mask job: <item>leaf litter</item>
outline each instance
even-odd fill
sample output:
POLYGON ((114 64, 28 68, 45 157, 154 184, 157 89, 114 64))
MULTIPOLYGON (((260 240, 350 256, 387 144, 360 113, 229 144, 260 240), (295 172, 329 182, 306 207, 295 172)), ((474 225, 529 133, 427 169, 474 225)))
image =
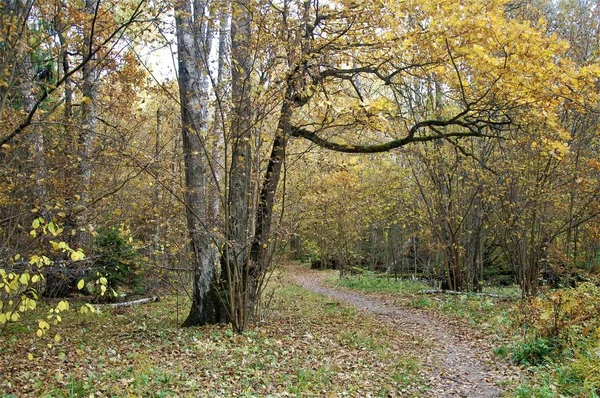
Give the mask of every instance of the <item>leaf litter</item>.
POLYGON ((226 325, 180 329, 179 325, 190 303, 179 298, 167 297, 159 302, 133 307, 108 309, 98 314, 71 314, 55 329, 63 338, 59 343, 38 338, 27 327, 0 337, 0 389, 5 396, 68 397, 146 397, 315 396, 331 397, 458 396, 498 396, 501 390, 498 384, 508 378, 505 366, 495 368, 481 337, 460 325, 418 310, 396 307, 379 298, 324 286, 322 274, 293 268, 286 270, 279 279, 265 322, 254 325, 243 335, 236 334, 226 325))

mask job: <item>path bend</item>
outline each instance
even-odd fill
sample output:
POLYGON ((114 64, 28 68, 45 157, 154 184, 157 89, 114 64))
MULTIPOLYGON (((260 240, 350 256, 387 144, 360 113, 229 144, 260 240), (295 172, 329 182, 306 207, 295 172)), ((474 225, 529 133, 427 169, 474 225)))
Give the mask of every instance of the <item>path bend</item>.
POLYGON ((292 272, 298 284, 308 290, 354 306, 359 309, 374 315, 394 327, 403 338, 423 341, 417 354, 427 375, 430 386, 430 396, 439 397, 502 397, 502 383, 518 374, 518 369, 503 363, 497 363, 491 353, 491 348, 478 332, 470 333, 468 328, 445 324, 433 318, 429 312, 407 307, 400 307, 386 302, 378 297, 344 289, 327 286, 324 281, 328 274, 318 271, 294 268, 292 272))

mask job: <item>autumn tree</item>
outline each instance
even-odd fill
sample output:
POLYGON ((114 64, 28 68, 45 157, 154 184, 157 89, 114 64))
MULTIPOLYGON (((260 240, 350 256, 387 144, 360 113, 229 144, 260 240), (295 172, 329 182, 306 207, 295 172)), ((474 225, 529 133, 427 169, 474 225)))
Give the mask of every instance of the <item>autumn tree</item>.
MULTIPOLYGON (((1 121, 0 137, 3 161, 2 169, 3 197, 0 210, 1 228, 4 261, 14 266, 14 255, 22 255, 25 259, 32 255, 38 255, 48 243, 46 238, 28 234, 32 222, 41 217, 45 223, 65 227, 67 233, 62 238, 75 248, 79 246, 71 236, 77 234, 83 226, 75 221, 76 216, 101 199, 92 199, 88 187, 84 196, 81 183, 71 177, 80 170, 87 180, 91 172, 92 141, 78 138, 92 133, 101 113, 92 110, 98 106, 100 101, 85 94, 86 90, 98 90, 100 71, 119 70, 122 59, 119 54, 122 50, 121 44, 128 31, 142 23, 151 23, 153 16, 143 2, 131 2, 114 9, 112 4, 99 1, 85 5, 66 2, 60 6, 44 2, 6 2, 1 5, 2 30, 1 71, 1 121), (88 155, 78 157, 78 141, 89 141, 86 150, 88 155), (80 200, 87 195, 85 206, 80 200)), ((48 278, 46 282, 46 292, 64 292, 63 288, 55 289, 54 279, 48 278)), ((69 273, 63 264, 56 263, 54 267, 46 267, 48 272, 69 273)), ((51 256, 54 260, 65 260, 59 250, 51 256)))

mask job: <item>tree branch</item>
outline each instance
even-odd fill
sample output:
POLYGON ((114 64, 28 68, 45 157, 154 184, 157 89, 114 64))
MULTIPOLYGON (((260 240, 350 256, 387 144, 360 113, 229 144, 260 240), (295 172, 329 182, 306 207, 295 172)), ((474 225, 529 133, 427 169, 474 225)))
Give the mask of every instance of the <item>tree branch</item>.
POLYGON ((31 110, 20 124, 9 134, 0 138, 0 147, 3 145, 8 143, 25 130, 31 123, 39 107, 46 99, 69 79, 73 75, 84 67, 93 57, 99 51, 112 40, 122 31, 135 22, 137 17, 141 12, 141 7, 147 0, 141 0, 137 5, 132 15, 126 22, 116 28, 103 42, 99 44, 95 50, 88 53, 77 66, 72 69, 59 80, 58 80, 54 86, 47 89, 44 88, 43 92, 35 102, 31 110))
POLYGON ((415 142, 426 142, 454 137, 496 137, 482 133, 486 127, 497 127, 509 124, 511 121, 488 121, 484 123, 480 121, 475 123, 461 120, 469 110, 465 110, 451 119, 445 120, 429 120, 418 122, 410 129, 405 137, 379 144, 361 145, 355 145, 338 143, 321 138, 316 132, 309 131, 303 128, 296 126, 291 126, 291 135, 294 137, 300 137, 306 139, 323 148, 339 152, 348 153, 375 153, 386 152, 406 145, 415 142), (455 132, 442 132, 436 128, 454 126, 461 127, 466 130, 455 132), (431 135, 416 136, 416 133, 423 128, 427 128, 436 133, 431 135))

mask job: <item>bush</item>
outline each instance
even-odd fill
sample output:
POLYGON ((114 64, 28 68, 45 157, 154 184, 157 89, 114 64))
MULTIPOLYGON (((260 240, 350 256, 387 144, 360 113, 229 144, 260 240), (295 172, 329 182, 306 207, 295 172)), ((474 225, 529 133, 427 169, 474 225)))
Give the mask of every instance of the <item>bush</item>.
POLYGON ((548 373, 540 372, 540 374, 546 374, 547 380, 537 379, 538 388, 527 392, 525 388, 520 396, 545 396, 542 391, 554 391, 553 395, 568 396, 600 396, 600 288, 591 283, 582 283, 575 288, 548 290, 529 301, 521 302, 516 308, 517 320, 516 325, 532 337, 524 342, 513 346, 512 359, 518 363, 532 366, 549 363, 548 373))
POLYGON ((535 331, 539 336, 551 338, 556 337, 569 344, 580 337, 588 337, 600 328, 600 288, 590 283, 582 283, 577 288, 573 288, 552 290, 531 300, 529 311, 523 312, 528 314, 524 321, 534 327, 535 331))
POLYGON ((106 229, 100 229, 94 241, 95 247, 95 253, 97 256, 96 265, 99 273, 105 277, 107 281, 107 287, 114 289, 120 286, 127 286, 134 287, 139 284, 139 279, 137 273, 139 266, 139 254, 133 244, 133 240, 129 232, 117 227, 113 226, 106 229))
POLYGON ((600 395, 600 348, 591 344, 587 346, 583 346, 577 351, 575 359, 570 365, 569 371, 573 374, 572 378, 576 378, 579 382, 579 385, 583 384, 583 387, 588 396, 596 396, 600 395))
POLYGON ((517 344, 513 348, 512 361, 521 365, 536 366, 548 363, 550 358, 557 353, 559 346, 556 340, 543 338, 536 339, 517 344))

